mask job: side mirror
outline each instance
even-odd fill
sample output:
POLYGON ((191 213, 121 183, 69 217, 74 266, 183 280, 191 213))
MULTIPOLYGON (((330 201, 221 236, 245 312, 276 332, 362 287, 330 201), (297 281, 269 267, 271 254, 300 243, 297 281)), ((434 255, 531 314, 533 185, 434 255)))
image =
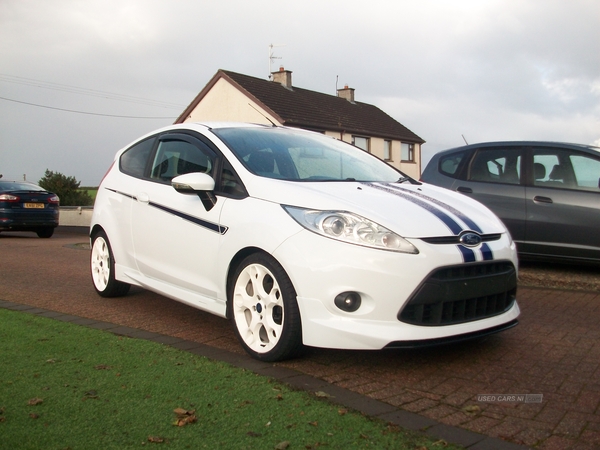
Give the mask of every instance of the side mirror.
POLYGON ((178 192, 182 194, 197 194, 205 207, 206 211, 210 211, 215 205, 217 200, 213 193, 215 186, 215 181, 211 176, 205 173, 195 172, 197 173, 188 173, 173 178, 171 182, 172 187, 178 192))

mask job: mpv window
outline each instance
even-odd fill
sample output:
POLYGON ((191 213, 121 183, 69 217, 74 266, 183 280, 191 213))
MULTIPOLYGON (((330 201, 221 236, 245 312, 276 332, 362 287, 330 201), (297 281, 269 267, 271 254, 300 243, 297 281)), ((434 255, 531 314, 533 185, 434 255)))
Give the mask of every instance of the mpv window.
POLYGON ((462 152, 453 153, 449 155, 445 156, 440 159, 439 166, 439 170, 443 173, 451 177, 456 178, 459 176, 457 171, 462 160, 464 159, 466 152, 462 150, 462 152))
POLYGON ((534 186, 551 187, 569 189, 580 189, 598 191, 600 187, 600 160, 584 154, 564 149, 557 149, 550 148, 546 149, 536 149, 533 156, 534 166, 534 186))
POLYGON ((519 148, 495 148, 491 149, 479 149, 472 160, 469 172, 469 181, 478 181, 509 184, 520 184, 521 178, 521 156, 522 150, 519 148))

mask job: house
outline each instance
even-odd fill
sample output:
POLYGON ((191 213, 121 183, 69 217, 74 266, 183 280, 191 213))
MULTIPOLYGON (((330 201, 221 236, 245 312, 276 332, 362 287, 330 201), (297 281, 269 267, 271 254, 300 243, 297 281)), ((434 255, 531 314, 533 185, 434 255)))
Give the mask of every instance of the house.
POLYGON ((272 81, 220 69, 178 118, 175 123, 206 121, 233 121, 272 124, 301 128, 323 133, 353 144, 369 152, 416 179, 421 175, 421 146, 425 141, 400 123, 375 106, 354 100, 354 89, 347 86, 337 91, 337 97, 292 86, 292 72, 283 68, 272 73, 272 81))

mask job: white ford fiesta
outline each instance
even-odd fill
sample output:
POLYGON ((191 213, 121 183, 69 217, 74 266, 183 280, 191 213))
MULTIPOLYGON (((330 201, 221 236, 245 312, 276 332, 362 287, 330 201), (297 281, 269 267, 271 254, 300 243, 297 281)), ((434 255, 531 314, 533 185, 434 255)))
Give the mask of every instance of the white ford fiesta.
POLYGON ((375 157, 351 145, 320 134, 294 129, 246 124, 223 123, 185 124, 166 127, 143 137, 118 152, 98 191, 90 230, 92 280, 97 293, 104 298, 125 295, 133 284, 231 320, 242 346, 251 356, 267 362, 295 356, 306 346, 346 349, 376 349, 420 346, 466 340, 514 327, 520 311, 516 301, 517 265, 515 246, 500 220, 480 204, 463 195, 415 181, 375 157))

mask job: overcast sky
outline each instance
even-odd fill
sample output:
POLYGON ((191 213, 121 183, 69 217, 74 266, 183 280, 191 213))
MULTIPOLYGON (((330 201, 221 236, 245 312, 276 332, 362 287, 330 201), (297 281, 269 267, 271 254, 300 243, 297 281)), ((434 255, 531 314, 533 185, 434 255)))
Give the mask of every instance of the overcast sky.
POLYGON ((293 72, 293 85, 335 95, 336 85, 354 87, 356 100, 376 105, 424 139, 424 162, 437 151, 465 144, 497 140, 554 140, 600 145, 600 0, 304 0, 295 2, 259 0, 0 0, 0 173, 7 179, 26 179, 37 182, 47 169, 77 178, 85 186, 98 186, 116 151, 143 134, 172 122, 220 68, 267 79, 269 74, 269 44, 275 44, 272 71, 282 65, 293 72))

